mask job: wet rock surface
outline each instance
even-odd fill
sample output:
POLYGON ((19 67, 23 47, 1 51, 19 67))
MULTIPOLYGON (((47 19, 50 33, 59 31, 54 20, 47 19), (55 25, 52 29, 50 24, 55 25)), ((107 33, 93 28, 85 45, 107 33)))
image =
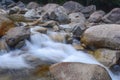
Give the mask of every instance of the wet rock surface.
POLYGON ((94 80, 92 79, 97 80, 111 80, 110 76, 108 74, 105 70, 105 69, 97 65, 92 64, 94 65, 89 64, 77 63, 71 63, 67 62, 69 63, 62 63, 56 64, 50 67, 50 72, 54 75, 56 79, 61 80, 69 80, 67 79, 72 80, 83 80, 81 79, 86 80, 94 80))
MULTIPOLYGON (((7 44, 11 47, 16 47, 14 46, 18 45, 18 43, 25 40, 29 38, 30 34, 30 31, 28 29, 20 27, 14 27, 16 28, 11 28, 6 34, 6 36, 5 34, 7 44)), ((19 47, 22 47, 24 45, 24 41, 23 44, 19 44, 22 45, 19 47)))
POLYGON ((115 63, 119 60, 120 56, 120 51, 118 50, 102 49, 97 49, 97 51, 96 49, 92 55, 97 59, 97 60, 103 64, 108 67, 110 67, 115 64, 117 64, 115 63))

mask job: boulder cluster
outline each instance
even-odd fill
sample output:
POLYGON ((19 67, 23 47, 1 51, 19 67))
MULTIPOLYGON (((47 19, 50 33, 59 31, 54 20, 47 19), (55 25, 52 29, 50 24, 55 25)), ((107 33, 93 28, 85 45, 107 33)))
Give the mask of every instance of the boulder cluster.
MULTIPOLYGON (((31 2, 27 5, 20 1, 16 3, 12 1, 13 2, 9 2, 9 4, 5 3, 0 5, 0 51, 6 52, 17 49, 21 49, 23 48, 25 44, 25 40, 29 40, 32 34, 29 29, 37 26, 38 28, 34 30, 45 35, 47 35, 55 41, 72 45, 76 50, 84 50, 95 57, 100 63, 106 66, 112 70, 114 73, 114 70, 119 71, 120 71, 120 8, 116 8, 112 9, 109 13, 105 13, 105 12, 101 10, 97 10, 95 5, 85 6, 77 2, 71 1, 66 2, 62 5, 57 4, 53 3, 49 3, 45 5, 41 5, 35 2, 31 2), (117 66, 117 70, 116 68, 115 66, 117 66)), ((78 63, 60 63, 54 65, 50 67, 50 72, 54 75, 57 80, 111 80, 111 79, 107 71, 102 67, 97 65, 78 63)), ((38 72, 36 70, 36 74, 39 74, 39 69, 38 72)), ((54 79, 49 78, 48 80, 54 80, 54 79)), ((18 79, 21 80, 29 80, 27 79, 18 79)), ((42 80, 46 80, 48 79, 39 79, 42 80)), ((33 79, 28 79, 31 80, 35 80, 33 79)), ((5 79, 3 80, 7 80, 9 79, 5 79)))

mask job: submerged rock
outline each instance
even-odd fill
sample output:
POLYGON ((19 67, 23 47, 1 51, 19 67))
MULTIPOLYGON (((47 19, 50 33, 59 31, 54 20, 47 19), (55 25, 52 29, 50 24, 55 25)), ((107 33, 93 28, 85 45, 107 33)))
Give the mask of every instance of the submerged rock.
POLYGON ((104 48, 119 49, 120 49, 120 34, 119 36, 120 32, 120 25, 112 24, 102 24, 104 25, 99 25, 88 28, 83 34, 83 36, 81 40, 84 44, 90 47, 104 48))
POLYGON ((61 80, 69 80, 67 79, 72 80, 112 80, 109 75, 107 71, 102 67, 95 64, 90 64, 78 63, 74 63, 66 62, 64 63, 59 63, 51 66, 50 68, 50 72, 54 75, 56 79, 61 80))

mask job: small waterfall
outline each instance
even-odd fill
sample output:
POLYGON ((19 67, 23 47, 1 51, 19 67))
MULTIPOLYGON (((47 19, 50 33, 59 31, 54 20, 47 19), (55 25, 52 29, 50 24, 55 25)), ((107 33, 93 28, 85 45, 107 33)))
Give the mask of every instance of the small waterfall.
POLYGON ((40 58, 41 59, 45 61, 56 62, 79 62, 89 64, 95 64, 99 65, 103 67, 107 70, 110 75, 112 79, 113 80, 119 80, 120 78, 120 76, 116 75, 113 74, 108 68, 101 64, 92 56, 87 53, 86 53, 82 51, 77 51, 70 45, 61 43, 57 43, 53 41, 47 36, 44 34, 37 33, 37 34, 32 35, 31 38, 31 42, 33 42, 26 45, 30 47, 31 47, 29 51, 33 54, 31 55, 33 55, 40 58), (37 48, 33 49, 35 48, 32 49, 33 45, 36 46, 33 44, 36 44, 37 48), (38 38, 44 38, 46 40, 41 39, 38 38), (39 42, 37 41, 39 39, 39 42), (37 38, 37 40, 35 39, 37 38))
MULTIPOLYGON (((80 62, 90 64, 96 64, 101 66, 105 68, 109 73, 112 79, 113 80, 120 80, 120 75, 118 76, 113 74, 108 68, 104 66, 94 59, 94 57, 93 57, 87 53, 86 53, 82 51, 76 51, 71 45, 55 42, 50 39, 47 35, 38 33, 36 32, 32 32, 33 34, 31 36, 31 41, 26 41, 26 45, 25 48, 27 48, 26 52, 31 55, 40 59, 45 62, 55 63, 64 62, 80 62)), ((13 68, 17 69, 24 68, 29 68, 33 67, 31 66, 27 63, 26 63, 24 59, 26 55, 27 54, 20 54, 24 51, 20 50, 14 50, 16 51, 12 51, 8 53, 6 53, 2 55, 0 55, 0 67, 3 68, 11 68, 9 69, 13 68)))

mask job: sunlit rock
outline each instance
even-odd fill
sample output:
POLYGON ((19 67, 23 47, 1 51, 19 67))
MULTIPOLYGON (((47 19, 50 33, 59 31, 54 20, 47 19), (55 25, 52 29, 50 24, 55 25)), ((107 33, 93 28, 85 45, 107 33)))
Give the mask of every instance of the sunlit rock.
POLYGON ((108 67, 112 66, 112 65, 116 64, 116 63, 120 57, 120 51, 118 50, 102 49, 97 49, 97 51, 96 49, 92 55, 99 61, 99 62, 108 67))
POLYGON ((48 34, 50 38, 51 38, 55 41, 57 42, 68 43, 72 43, 72 39, 70 34, 68 33, 56 32, 49 32, 48 34))
POLYGON ((90 47, 104 48, 119 49, 120 49, 120 38, 119 40, 120 36, 119 34, 120 32, 120 25, 112 24, 105 24, 101 25, 93 26, 87 29, 83 34, 83 36, 81 40, 84 44, 90 47))
MULTIPOLYGON (((6 33, 5 38, 6 36, 6 41, 9 46, 14 48, 14 47, 18 45, 19 42, 24 41, 24 40, 29 38, 30 34, 30 31, 28 29, 21 27, 14 27, 16 28, 12 28, 6 33)), ((19 44, 23 46, 25 44, 19 44)))
POLYGON ((107 71, 102 67, 94 64, 90 64, 78 63, 71 63, 67 62, 69 63, 59 63, 51 66, 50 68, 50 72, 54 75, 56 79, 61 80, 69 80, 67 79, 72 80, 111 80, 111 79, 107 71))
POLYGON ((0 15, 0 36, 6 35, 5 34, 10 28, 14 27, 14 22, 8 18, 7 19, 6 15, 0 15))

